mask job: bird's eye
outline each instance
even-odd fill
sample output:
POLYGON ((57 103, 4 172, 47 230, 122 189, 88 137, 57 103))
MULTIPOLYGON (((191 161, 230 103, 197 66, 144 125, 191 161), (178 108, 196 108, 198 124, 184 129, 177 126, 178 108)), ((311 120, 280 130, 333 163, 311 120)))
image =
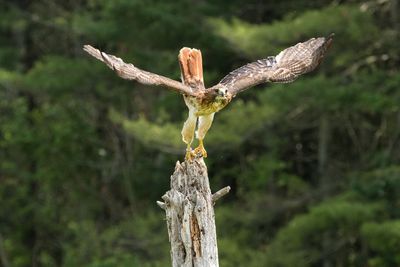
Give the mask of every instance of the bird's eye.
POLYGON ((225 91, 225 94, 229 93, 228 92, 227 88, 225 91))

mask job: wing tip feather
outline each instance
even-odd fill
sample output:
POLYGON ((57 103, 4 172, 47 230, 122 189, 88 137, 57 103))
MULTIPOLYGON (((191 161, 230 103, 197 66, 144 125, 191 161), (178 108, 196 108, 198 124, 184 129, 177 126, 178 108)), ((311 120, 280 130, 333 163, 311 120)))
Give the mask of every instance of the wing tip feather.
POLYGON ((335 33, 334 32, 330 33, 325 39, 325 42, 328 49, 330 47, 333 41, 333 39, 335 35, 335 33))

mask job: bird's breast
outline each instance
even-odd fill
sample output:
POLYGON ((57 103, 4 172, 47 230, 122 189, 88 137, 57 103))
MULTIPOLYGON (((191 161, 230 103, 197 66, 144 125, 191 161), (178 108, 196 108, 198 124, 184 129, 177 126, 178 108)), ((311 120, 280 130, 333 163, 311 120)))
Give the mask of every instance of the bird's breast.
POLYGON ((199 99, 195 97, 189 96, 184 96, 184 98, 185 102, 189 109, 191 109, 195 110, 195 115, 198 116, 202 116, 211 114, 217 112, 226 106, 230 101, 229 99, 217 99, 217 98, 213 100, 199 99))

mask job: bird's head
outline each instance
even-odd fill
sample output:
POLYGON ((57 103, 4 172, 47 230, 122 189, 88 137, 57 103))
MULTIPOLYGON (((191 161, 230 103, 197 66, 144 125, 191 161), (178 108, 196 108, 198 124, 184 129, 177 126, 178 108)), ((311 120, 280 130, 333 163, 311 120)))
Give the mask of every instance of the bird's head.
POLYGON ((214 105, 216 104, 219 108, 220 109, 225 106, 232 100, 232 96, 228 89, 227 91, 226 86, 222 86, 219 84, 215 86, 208 89, 204 91, 204 95, 201 97, 201 101, 205 103, 211 103, 214 105))
POLYGON ((228 90, 224 87, 217 87, 212 90, 214 90, 215 100, 218 101, 223 101, 230 100, 231 98, 231 96, 228 90))

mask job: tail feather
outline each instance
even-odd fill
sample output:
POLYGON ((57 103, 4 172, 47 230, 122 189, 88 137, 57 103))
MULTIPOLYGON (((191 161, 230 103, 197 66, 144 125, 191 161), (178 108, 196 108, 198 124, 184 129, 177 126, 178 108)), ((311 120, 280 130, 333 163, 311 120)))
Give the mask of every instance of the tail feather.
POLYGON ((204 87, 203 74, 202 62, 202 58, 201 51, 197 49, 192 49, 185 47, 180 50, 178 57, 181 69, 183 83, 190 86, 194 88, 204 87))

